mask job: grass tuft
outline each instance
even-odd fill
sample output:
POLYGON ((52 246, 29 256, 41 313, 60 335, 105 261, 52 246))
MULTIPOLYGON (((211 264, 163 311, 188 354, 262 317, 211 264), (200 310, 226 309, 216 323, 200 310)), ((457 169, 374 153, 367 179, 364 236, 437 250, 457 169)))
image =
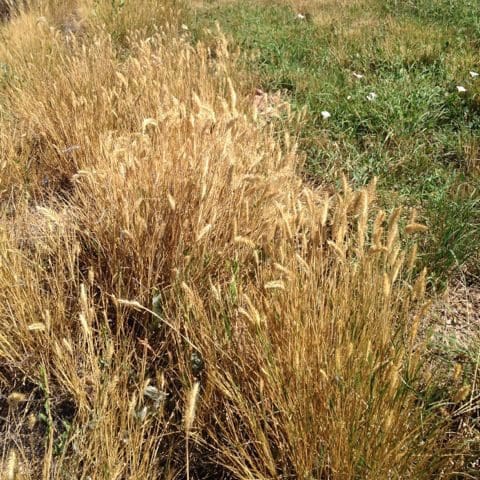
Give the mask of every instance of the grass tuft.
MULTIPOLYGON (((0 64, 9 66, 0 86, 1 213, 0 222, 0 470, 6 478, 45 479, 79 478, 112 479, 205 478, 446 479, 461 471, 464 446, 452 432, 458 411, 472 408, 476 385, 462 385, 450 409, 432 399, 425 353, 428 345, 420 331, 428 315, 427 270, 415 262, 416 249, 405 240, 410 233, 420 242, 436 226, 412 215, 406 225, 402 207, 385 210, 375 176, 356 188, 344 176, 329 188, 308 183, 303 176, 305 137, 297 137, 298 129, 320 124, 312 105, 323 105, 328 97, 310 93, 312 46, 294 43, 285 58, 285 42, 306 30, 312 42, 323 38, 309 15, 306 26, 294 17, 288 33, 276 28, 291 18, 292 10, 265 5, 227 12, 249 31, 254 16, 268 12, 270 30, 257 32, 262 43, 281 37, 263 57, 264 72, 272 78, 260 86, 289 91, 297 103, 274 113, 258 108, 242 58, 219 31, 196 43, 196 32, 183 22, 186 14, 172 1, 155 8, 154 0, 65 2, 38 0, 1 27, 0 64), (305 114, 303 99, 312 99, 305 114)), ((384 132, 383 85, 377 102, 369 103, 365 132, 384 132)), ((356 123, 346 115, 345 130, 353 138, 356 123)), ((373 89, 366 84, 357 94, 362 97, 373 89)), ((268 104, 271 92, 257 92, 268 104)), ((338 84, 355 82, 339 75, 338 84)))

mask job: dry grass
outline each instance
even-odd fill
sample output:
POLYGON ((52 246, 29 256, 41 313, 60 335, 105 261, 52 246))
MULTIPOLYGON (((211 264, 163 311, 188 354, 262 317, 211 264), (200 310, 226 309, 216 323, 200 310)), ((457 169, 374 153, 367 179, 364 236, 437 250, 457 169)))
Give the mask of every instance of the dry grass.
POLYGON ((0 87, 3 216, 0 239, 0 427, 5 478, 157 479, 162 478, 412 478, 446 478, 456 468, 455 445, 448 442, 448 420, 422 402, 421 349, 416 333, 424 314, 424 275, 415 281, 408 267, 411 263, 399 245, 399 210, 389 218, 374 208, 375 187, 353 193, 345 181, 342 191, 330 197, 303 184, 297 173, 300 163, 293 140, 286 137, 280 146, 270 129, 257 120, 247 94, 237 87, 234 62, 221 36, 214 54, 200 45, 193 48, 178 25, 178 12, 166 6, 162 11, 163 26, 155 33, 132 31, 144 22, 153 2, 142 0, 135 12, 127 9, 116 19, 104 1, 107 22, 102 28, 87 1, 75 10, 82 32, 65 31, 55 10, 33 8, 4 27, 0 58, 12 72, 0 87), (111 39, 114 22, 121 22, 128 34, 111 39))

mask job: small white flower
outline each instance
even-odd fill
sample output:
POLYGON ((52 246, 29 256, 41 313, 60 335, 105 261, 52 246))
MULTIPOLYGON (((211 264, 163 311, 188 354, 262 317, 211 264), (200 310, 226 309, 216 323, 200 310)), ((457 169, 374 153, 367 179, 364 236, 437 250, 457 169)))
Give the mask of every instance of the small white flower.
POLYGON ((189 30, 188 26, 184 24, 182 24, 181 27, 182 30, 187 31, 189 30))
POLYGON ((458 86, 456 87, 458 92, 460 93, 464 93, 468 90, 463 86, 458 86))
POLYGON ((330 112, 326 111, 322 111, 321 114, 322 118, 325 120, 329 119, 331 116, 330 112))
POLYGON ((358 74, 360 73, 353 72, 353 76, 357 79, 361 79, 365 77, 364 76, 363 74, 358 74))
POLYGON ((474 71, 470 71, 469 73, 472 79, 473 77, 474 79, 479 77, 480 75, 478 72, 474 71))
POLYGON ((306 16, 304 14, 300 13, 298 13, 296 17, 297 19, 301 20, 305 20, 306 18, 306 16))
POLYGON ((368 101, 375 101, 377 99, 378 95, 374 92, 370 92, 367 96, 368 97, 366 97, 368 101))
POLYGON ((352 100, 352 96, 350 95, 348 95, 347 98, 347 100, 352 100))

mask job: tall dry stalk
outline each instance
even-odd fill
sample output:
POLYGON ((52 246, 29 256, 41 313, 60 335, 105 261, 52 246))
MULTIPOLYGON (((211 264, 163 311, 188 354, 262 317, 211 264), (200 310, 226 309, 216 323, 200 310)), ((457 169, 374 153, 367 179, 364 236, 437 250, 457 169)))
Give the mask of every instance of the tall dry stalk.
MULTIPOLYGON (((42 2, 4 26, 0 61, 9 64, 13 75, 0 86, 3 212, 0 233, 0 384, 3 391, 29 396, 28 407, 7 408, 8 416, 0 419, 2 457, 16 445, 26 478, 144 479, 222 476, 229 478, 448 478, 449 466, 446 420, 422 405, 420 369, 422 351, 415 334, 422 317, 425 274, 414 280, 401 247, 398 210, 389 217, 374 206, 374 185, 357 194, 344 182, 343 192, 330 197, 302 183, 295 143, 287 135, 280 146, 271 128, 256 120, 248 95, 236 86, 235 62, 221 37, 215 53, 201 45, 192 46, 169 3, 162 11, 163 28, 134 31, 148 16, 153 1, 143 0, 115 15, 110 2, 101 2, 95 11, 87 0, 74 6, 81 32, 66 32, 50 4, 42 2), (114 36, 121 25, 125 34, 114 36)), ((423 229, 409 226, 412 235, 423 229)))

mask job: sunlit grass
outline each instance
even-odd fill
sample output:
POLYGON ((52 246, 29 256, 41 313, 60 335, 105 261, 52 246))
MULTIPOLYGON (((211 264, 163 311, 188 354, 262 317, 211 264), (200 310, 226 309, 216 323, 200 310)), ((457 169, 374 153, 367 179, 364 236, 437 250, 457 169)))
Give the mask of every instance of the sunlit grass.
MULTIPOLYGON (((424 326, 428 313, 427 272, 417 260, 417 246, 433 228, 410 209, 381 209, 386 190, 371 170, 359 181, 354 174, 358 158, 346 152, 363 148, 351 109, 340 110, 311 74, 315 43, 284 45, 306 29, 309 41, 325 41, 311 19, 296 19, 293 9, 267 7, 271 23, 255 24, 255 38, 250 38, 252 17, 264 9, 229 11, 234 28, 245 28, 243 49, 258 41, 260 71, 250 76, 241 53, 217 31, 200 38, 190 15, 175 2, 82 1, 63 3, 39 0, 1 28, 0 141, 1 162, 0 287, 0 474, 9 479, 112 479, 205 478, 258 479, 291 478, 346 479, 365 478, 446 479, 462 469, 471 452, 452 431, 459 409, 470 410, 475 387, 469 375, 459 389, 434 398, 435 383, 428 374, 424 326), (314 144, 318 152, 334 152, 331 165, 317 184, 305 180, 305 156, 321 124, 323 139, 314 144), (351 162, 355 189, 341 172, 336 154, 351 162), (277 28, 289 19, 294 23, 284 32, 277 28), (252 90, 259 78, 267 91, 252 90), (272 82, 283 91, 270 97, 272 82), (261 46, 277 35, 263 56, 261 46)), ((367 132, 384 133, 388 84, 370 82, 371 72, 355 63, 356 78, 350 71, 334 77, 345 93, 355 90, 367 132)), ((408 113, 420 125, 438 121, 424 118, 413 109, 408 113)), ((320 51, 316 73, 329 65, 320 51)), ((386 112, 394 118, 402 118, 401 107, 386 112)), ((409 131, 408 121, 398 124, 399 132, 409 131)))
MULTIPOLYGON (((432 213, 434 198, 441 196, 449 203, 458 201, 449 194, 466 182, 478 197, 477 150, 475 139, 479 132, 478 101, 479 79, 469 73, 479 69, 479 59, 474 37, 456 31, 450 18, 433 17, 427 22, 423 12, 429 2, 424 2, 419 10, 403 8, 396 12, 392 2, 293 2, 293 9, 288 2, 251 2, 223 5, 211 1, 207 13, 197 12, 194 23, 198 36, 209 22, 219 21, 223 29, 246 51, 254 54, 247 62, 247 66, 265 91, 283 91, 295 111, 307 110, 300 132, 300 146, 307 156, 307 170, 315 181, 332 183, 342 170, 358 185, 364 185, 376 174, 383 198, 420 208, 433 230, 440 232, 442 225, 432 213), (307 15, 304 20, 297 18, 296 11, 307 15), (322 116, 325 111, 331 114, 327 123, 322 116)), ((478 223, 478 217, 463 225, 463 235, 477 239, 462 246, 451 237, 448 248, 462 261, 454 266, 456 271, 464 269, 476 276, 479 239, 471 225, 478 223)), ((453 271, 438 262, 430 263, 443 247, 430 240, 429 268, 443 283, 453 271)), ((459 15, 464 3, 450 10, 452 15, 459 15)), ((441 236, 448 237, 446 230, 441 236)))

